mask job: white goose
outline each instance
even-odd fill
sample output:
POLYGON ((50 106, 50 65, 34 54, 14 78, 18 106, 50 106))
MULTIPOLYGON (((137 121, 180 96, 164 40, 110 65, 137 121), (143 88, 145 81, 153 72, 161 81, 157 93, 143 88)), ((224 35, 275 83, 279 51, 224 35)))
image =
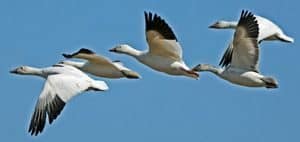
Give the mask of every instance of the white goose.
POLYGON ((257 39, 259 32, 259 27, 256 20, 255 16, 251 13, 247 11, 246 12, 242 11, 241 16, 235 31, 234 37, 229 49, 225 54, 223 58, 226 58, 226 62, 222 62, 221 66, 225 66, 225 69, 217 68, 211 65, 205 64, 200 64, 193 68, 193 70, 198 71, 207 71, 211 72, 224 79, 232 83, 244 86, 252 87, 256 87, 277 88, 278 84, 274 78, 270 77, 266 77, 262 75, 258 72, 258 67, 259 49, 257 39))
MULTIPOLYGON (((259 30, 258 41, 259 43, 264 40, 279 40, 285 42, 294 42, 294 39, 288 36, 283 32, 279 26, 275 24, 271 21, 263 17, 256 15, 255 15, 257 22, 259 26, 259 30)), ((209 26, 209 28, 222 29, 235 29, 237 26, 238 22, 234 21, 230 21, 220 20, 209 26)))
POLYGON ((48 120, 50 124, 56 119, 63 109, 66 103, 75 96, 82 92, 90 90, 101 91, 109 89, 105 82, 101 81, 97 81, 92 79, 78 69, 68 65, 56 64, 51 67, 41 68, 42 69, 26 66, 21 66, 9 72, 22 75, 33 75, 42 77, 46 79, 43 89, 36 104, 35 110, 32 116, 29 128, 29 132, 32 135, 37 135, 43 131, 46 122, 46 118, 48 115, 48 120))
POLYGON ((71 54, 64 54, 62 55, 66 58, 77 58, 87 60, 87 62, 64 61, 63 61, 59 63, 70 65, 75 67, 83 71, 84 72, 89 73, 96 76, 110 78, 120 78, 125 77, 131 79, 137 79, 141 77, 138 73, 131 70, 125 67, 124 66, 120 61, 112 61, 100 55, 95 54, 94 52, 88 49, 83 48, 78 51, 78 52, 71 54))
POLYGON ((165 21, 161 17, 156 14, 155 13, 153 17, 151 12, 145 12, 146 38, 149 47, 149 51, 139 51, 126 44, 119 45, 109 51, 113 52, 120 53, 129 55, 135 58, 140 62, 150 67, 155 70, 166 73, 172 75, 181 75, 197 79, 200 76, 196 72, 192 71, 184 62, 182 58, 182 49, 175 35, 172 30, 165 21))

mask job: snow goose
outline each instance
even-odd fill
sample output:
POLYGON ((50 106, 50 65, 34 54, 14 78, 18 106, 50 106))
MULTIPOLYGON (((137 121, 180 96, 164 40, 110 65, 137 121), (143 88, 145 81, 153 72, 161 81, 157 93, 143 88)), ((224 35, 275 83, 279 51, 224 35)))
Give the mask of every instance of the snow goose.
POLYGON ((89 73, 96 76, 110 78, 120 78, 125 77, 131 79, 137 79, 141 77, 138 73, 131 70, 125 67, 124 66, 120 61, 112 61, 100 55, 98 55, 94 52, 88 49, 83 48, 78 51, 78 52, 71 54, 64 54, 62 55, 66 58, 77 58, 87 60, 87 62, 86 62, 64 61, 63 61, 59 63, 66 64, 76 67, 84 72, 89 73))
POLYGON ((103 91, 109 89, 105 82, 101 81, 97 81, 92 79, 78 69, 68 65, 56 64, 51 67, 43 68, 37 68, 26 66, 21 66, 9 72, 22 75, 33 75, 42 77, 46 79, 43 89, 36 104, 34 113, 33 113, 29 127, 29 132, 32 135, 37 135, 43 131, 46 122, 46 118, 48 115, 48 120, 50 124, 56 119, 63 109, 66 103, 75 96, 82 92, 90 90, 99 91, 103 91))
MULTIPOLYGON (((255 15, 257 22, 259 26, 259 30, 258 41, 259 43, 264 40, 279 40, 285 42, 294 42, 294 39, 288 36, 283 32, 279 26, 275 24, 271 21, 263 17, 256 15, 255 15)), ((220 20, 209 26, 209 28, 222 29, 234 29, 236 28, 238 23, 235 21, 230 21, 220 20)))
POLYGON ((146 39, 149 47, 149 51, 140 51, 133 48, 129 45, 125 44, 118 45, 114 48, 109 51, 129 55, 135 58, 140 62, 152 68, 152 69, 172 75, 180 75, 189 77, 197 79, 200 76, 196 72, 191 70, 184 62, 182 56, 182 49, 175 35, 172 30, 166 22, 161 17, 156 14, 153 16, 151 12, 145 12, 145 21, 146 39))
POLYGON ((229 50, 225 53, 225 57, 227 62, 222 62, 221 66, 225 66, 225 69, 217 68, 211 65, 205 64, 200 64, 193 68, 193 70, 198 71, 207 71, 211 72, 224 79, 232 83, 244 86, 252 87, 256 87, 277 88, 278 84, 274 78, 270 77, 266 77, 260 74, 258 70, 258 66, 259 50, 257 39, 259 32, 259 27, 256 20, 255 16, 251 13, 247 11, 242 11, 241 16, 234 34, 233 42, 231 42, 229 50))

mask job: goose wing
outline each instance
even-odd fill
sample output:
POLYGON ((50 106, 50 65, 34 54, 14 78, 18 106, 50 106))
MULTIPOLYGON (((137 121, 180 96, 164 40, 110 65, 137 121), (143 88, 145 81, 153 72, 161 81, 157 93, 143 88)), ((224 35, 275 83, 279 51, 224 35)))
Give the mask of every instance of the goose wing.
POLYGON ((43 89, 36 104, 34 112, 32 115, 31 121, 29 127, 29 133, 31 133, 31 135, 37 135, 43 131, 46 121, 46 115, 48 115, 48 120, 50 124, 56 119, 63 109, 66 103, 73 97, 77 95, 81 92, 88 89, 89 88, 89 84, 84 80, 80 78, 74 76, 63 74, 55 74, 57 75, 52 75, 48 76, 43 89))
POLYGON ((61 54, 66 58, 76 58, 88 60, 89 62, 105 65, 113 65, 112 61, 105 57, 101 55, 97 55, 96 53, 89 49, 83 48, 80 49, 80 50, 72 54, 61 54))
POLYGON ((258 47, 257 38, 259 33, 259 29, 255 16, 250 12, 246 11, 242 11, 241 16, 236 29, 232 43, 231 42, 229 46, 222 58, 220 64, 222 66, 227 66, 229 65, 233 67, 249 70, 258 72, 258 65, 259 51, 258 47))
POLYGON ((179 61, 182 59, 182 49, 174 33, 170 27, 166 22, 166 21, 156 14, 153 15, 150 11, 149 13, 145 12, 145 16, 146 32, 146 36, 147 42, 149 46, 149 52, 154 55, 169 57, 179 61))
POLYGON ((112 62, 114 65, 115 66, 120 70, 131 70, 126 67, 124 65, 120 60, 116 60, 112 62))

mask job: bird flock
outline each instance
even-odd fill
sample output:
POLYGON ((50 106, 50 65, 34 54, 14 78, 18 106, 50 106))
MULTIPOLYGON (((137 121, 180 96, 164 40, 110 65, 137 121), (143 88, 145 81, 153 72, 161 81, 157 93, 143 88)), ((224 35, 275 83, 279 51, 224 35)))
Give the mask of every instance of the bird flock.
MULTIPOLYGON (((184 61, 182 48, 176 36, 171 28, 164 19, 157 14, 149 12, 144 12, 145 20, 145 25, 146 39, 149 49, 145 51, 140 51, 127 44, 121 44, 109 50, 111 52, 128 55, 133 57, 141 63, 157 71, 176 76, 185 76, 195 79, 199 78, 199 72, 208 71, 234 84, 250 87, 278 88, 278 83, 275 78, 260 74, 259 69, 259 46, 262 41, 273 40, 277 40, 290 43, 294 42, 293 38, 288 36, 275 24, 269 20, 245 10, 242 10, 239 21, 217 21, 208 28, 221 29, 235 29, 233 37, 221 59, 218 67, 208 64, 199 64, 192 68, 187 66, 184 61)), ((121 78, 136 79, 140 79, 140 74, 126 67, 119 61, 113 61, 96 53, 89 49, 83 48, 76 52, 71 54, 61 54, 67 59, 49 67, 43 68, 38 68, 26 66, 20 66, 10 71, 11 73, 23 75, 33 75, 42 77, 46 80, 41 93, 38 99, 33 113, 31 119, 28 132, 32 135, 37 135, 42 132, 45 126, 47 117, 50 125, 56 119, 63 109, 66 103, 75 96, 87 91, 104 91, 110 89, 104 81, 96 80, 92 79, 88 74, 100 77, 115 79, 121 78), (70 60, 75 58, 84 60, 83 62, 70 60)))

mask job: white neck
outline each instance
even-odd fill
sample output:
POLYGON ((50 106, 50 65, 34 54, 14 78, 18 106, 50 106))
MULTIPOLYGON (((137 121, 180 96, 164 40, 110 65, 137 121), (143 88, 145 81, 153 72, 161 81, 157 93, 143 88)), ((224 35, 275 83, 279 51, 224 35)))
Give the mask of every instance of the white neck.
POLYGON ((223 70, 221 69, 208 64, 203 65, 206 66, 199 69, 197 70, 202 71, 206 71, 211 72, 221 77, 223 77, 222 74, 223 70))
POLYGON ((27 67, 26 72, 21 73, 27 75, 32 75, 44 77, 48 76, 41 71, 43 70, 33 67, 27 67))
POLYGON ((129 48, 126 48, 126 50, 124 50, 121 52, 120 53, 126 54, 133 57, 138 58, 141 54, 142 56, 143 52, 135 49, 131 47, 127 47, 129 48))
POLYGON ((222 25, 223 24, 224 24, 224 28, 235 29, 237 27, 238 23, 239 22, 233 21, 223 21, 222 25))

